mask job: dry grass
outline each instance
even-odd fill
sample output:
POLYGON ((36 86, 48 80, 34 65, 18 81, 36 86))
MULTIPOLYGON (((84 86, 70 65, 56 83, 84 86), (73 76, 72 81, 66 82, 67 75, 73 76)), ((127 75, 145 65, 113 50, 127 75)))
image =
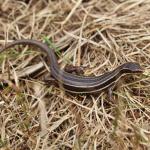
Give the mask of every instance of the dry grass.
POLYGON ((59 62, 62 68, 67 64, 83 66, 85 75, 97 75, 101 74, 107 70, 111 70, 123 63, 129 61, 135 61, 139 62, 145 71, 143 75, 137 75, 128 77, 119 84, 119 88, 113 94, 114 101, 110 103, 105 92, 98 95, 74 95, 62 92, 60 89, 52 85, 48 87, 43 84, 42 79, 48 72, 40 53, 36 52, 34 47, 24 47, 14 48, 0 55, 1 84, 0 91, 0 148, 4 150, 7 149, 25 150, 32 149, 36 150, 61 149, 72 149, 76 150, 81 149, 115 149, 132 150, 150 149, 150 0, 77 0, 19 0, 0 0, 0 45, 3 46, 5 42, 24 38, 28 39, 32 38, 38 40, 46 40, 58 50, 59 62), (39 71, 34 74, 30 75, 36 65, 39 71), (11 82, 12 76, 15 82, 11 82), (25 77, 25 73, 30 74, 25 77))

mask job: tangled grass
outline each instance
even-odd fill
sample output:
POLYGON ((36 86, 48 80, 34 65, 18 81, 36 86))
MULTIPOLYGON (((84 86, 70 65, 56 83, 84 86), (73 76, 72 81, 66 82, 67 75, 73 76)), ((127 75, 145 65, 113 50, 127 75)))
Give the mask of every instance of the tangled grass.
POLYGON ((146 150, 150 149, 150 0, 51 0, 0 0, 0 45, 3 46, 6 42, 10 42, 17 39, 34 39, 46 42, 57 51, 59 63, 62 69, 68 64, 84 67, 84 75, 100 75, 108 70, 112 70, 121 64, 130 61, 135 61, 141 64, 145 72, 141 75, 128 76, 118 84, 117 88, 113 93, 113 102, 108 101, 107 92, 99 93, 99 95, 85 95, 81 94, 75 95, 65 92, 52 85, 47 86, 43 83, 43 79, 51 77, 45 60, 46 56, 36 51, 36 47, 21 46, 23 47, 13 47, 12 49, 0 54, 0 115, 0 148, 6 150, 12 149, 21 150, 27 150, 31 149, 38 150, 72 149, 76 150, 81 149, 101 149, 146 150), (11 78, 14 79, 13 83, 11 78))

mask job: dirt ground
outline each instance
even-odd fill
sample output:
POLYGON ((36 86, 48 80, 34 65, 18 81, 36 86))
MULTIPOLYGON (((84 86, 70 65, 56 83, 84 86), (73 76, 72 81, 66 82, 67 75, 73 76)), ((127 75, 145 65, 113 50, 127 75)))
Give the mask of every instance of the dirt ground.
POLYGON ((55 50, 61 70, 68 65, 79 66, 83 69, 83 76, 97 76, 114 69, 126 62, 138 62, 142 67, 144 72, 140 74, 129 74, 119 80, 113 93, 112 101, 109 100, 107 91, 95 94, 71 94, 52 84, 46 54, 37 51, 37 47, 29 46, 15 46, 0 54, 0 150, 7 150, 72 150, 146 150, 150 150, 150 0, 21 0, 0 0, 0 47, 2 47, 7 43, 19 39, 33 39, 47 43, 52 48, 55 50))

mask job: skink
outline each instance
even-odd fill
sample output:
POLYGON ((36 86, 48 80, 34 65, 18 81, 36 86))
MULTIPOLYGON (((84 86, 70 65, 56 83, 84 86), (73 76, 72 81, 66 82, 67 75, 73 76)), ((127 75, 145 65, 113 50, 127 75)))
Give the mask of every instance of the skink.
POLYGON ((102 90, 108 89, 115 85, 118 80, 123 76, 127 74, 134 73, 141 73, 144 71, 143 70, 139 64, 135 62, 128 62, 123 64, 112 71, 108 72, 105 73, 99 76, 93 77, 78 76, 70 73, 64 72, 66 71, 61 70, 59 66, 55 55, 54 50, 49 48, 48 45, 38 41, 29 39, 25 39, 21 40, 17 40, 7 45, 3 48, 0 49, 0 53, 13 46, 22 44, 23 45, 33 45, 45 52, 48 56, 49 65, 50 67, 51 75, 57 82, 60 86, 62 88, 66 90, 67 91, 74 93, 90 93, 104 91, 102 90))

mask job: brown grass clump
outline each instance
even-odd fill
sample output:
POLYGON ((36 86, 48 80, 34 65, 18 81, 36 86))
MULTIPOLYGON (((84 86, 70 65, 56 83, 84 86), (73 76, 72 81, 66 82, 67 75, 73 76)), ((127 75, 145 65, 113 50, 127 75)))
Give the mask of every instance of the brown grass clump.
POLYGON ((37 52, 35 47, 22 46, 14 47, 6 52, 0 54, 0 82, 0 149, 7 150, 12 149, 21 150, 38 149, 48 150, 63 149, 67 150, 72 149, 76 150, 83 149, 90 149, 135 150, 146 150, 150 149, 150 0, 50 0, 0 0, 0 46, 4 46, 5 42, 10 42, 16 39, 29 39, 44 40, 57 50, 60 65, 63 69, 66 64, 81 66, 84 68, 84 75, 100 75, 108 70, 112 70, 121 64, 130 61, 134 61, 139 62, 145 71, 142 75, 127 76, 113 93, 113 101, 109 102, 106 91, 97 95, 87 95, 80 94, 76 95, 67 93, 52 85, 47 86, 42 82, 44 76, 50 76, 44 59, 47 56, 42 57, 41 53, 37 52), (35 73, 34 68, 37 68, 35 73), (12 82, 11 78, 15 79, 12 82))

